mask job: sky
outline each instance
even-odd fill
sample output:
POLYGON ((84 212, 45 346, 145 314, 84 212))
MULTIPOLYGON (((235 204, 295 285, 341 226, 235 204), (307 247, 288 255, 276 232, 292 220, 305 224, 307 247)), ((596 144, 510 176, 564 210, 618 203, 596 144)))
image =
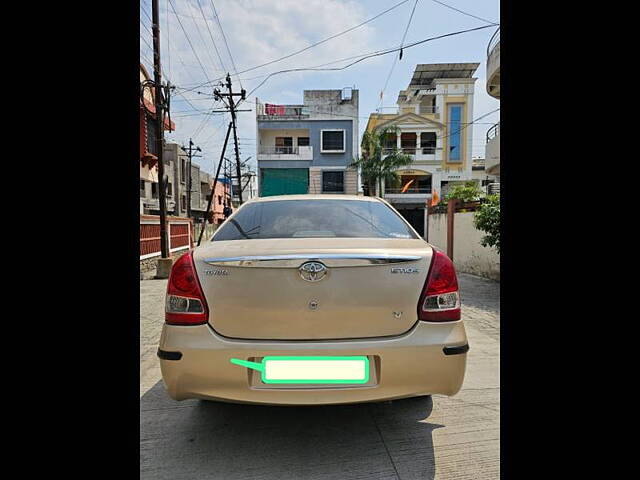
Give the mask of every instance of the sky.
MULTIPOLYGON (((486 56, 487 44, 497 27, 493 26, 476 31, 427 42, 404 50, 400 61, 397 52, 366 59, 342 71, 319 71, 291 72, 274 75, 263 82, 268 74, 287 69, 319 66, 331 62, 327 67, 339 67, 359 59, 341 60, 380 50, 399 47, 411 16, 404 45, 443 34, 489 25, 485 20, 499 23, 499 0, 416 0, 408 0, 361 27, 284 60, 242 73, 246 70, 287 55, 355 26, 391 8, 403 0, 159 0, 161 51, 163 78, 176 86, 171 97, 171 117, 177 129, 166 135, 166 140, 187 145, 190 137, 202 150, 202 157, 193 160, 206 172, 215 173, 230 116, 224 113, 206 114, 223 106, 212 98, 213 87, 224 78, 227 72, 232 73, 233 91, 247 90, 247 98, 240 108, 253 111, 237 113, 241 160, 251 157, 248 164, 256 172, 256 136, 255 99, 273 104, 302 104, 304 89, 340 89, 353 86, 359 90, 359 127, 362 136, 369 115, 380 106, 380 93, 384 88, 382 108, 394 107, 399 90, 406 89, 417 64, 479 62, 475 75, 474 119, 499 108, 500 102, 486 94, 486 56)), ((152 75, 152 0, 140 0, 140 60, 152 75)), ((473 157, 484 157, 485 132, 501 118, 498 110, 473 124, 473 157)), ((225 156, 234 158, 231 140, 225 156)))

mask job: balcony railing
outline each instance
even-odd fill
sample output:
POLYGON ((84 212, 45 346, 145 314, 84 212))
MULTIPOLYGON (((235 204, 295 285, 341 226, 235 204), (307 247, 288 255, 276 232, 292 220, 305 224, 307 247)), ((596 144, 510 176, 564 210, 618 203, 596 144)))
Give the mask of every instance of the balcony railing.
POLYGON ((490 57, 492 51, 500 42, 500 28, 498 28, 491 38, 488 44, 487 49, 487 57, 490 57))
POLYGON ((500 122, 499 122, 495 124, 487 131, 486 138, 486 143, 487 143, 494 138, 499 135, 500 131, 500 122))
POLYGON ((261 154, 295 154, 295 155, 299 154, 299 146, 273 146, 271 147, 260 147, 258 153, 261 154))
POLYGON ((422 147, 418 148, 414 147, 409 147, 397 149, 389 148, 383 148, 382 153, 384 155, 388 155, 392 153, 397 150, 398 150, 405 154, 411 155, 415 155, 416 153, 420 153, 424 155, 434 155, 436 152, 436 146, 432 147, 422 147))
POLYGON ((437 106, 430 106, 420 105, 419 108, 419 114, 434 114, 438 113, 438 109, 437 106))
POLYGON ((432 190, 431 187, 426 187, 420 188, 416 187, 412 188, 410 187, 403 192, 401 188, 385 188, 385 193, 390 194, 430 194, 432 190))
POLYGON ((309 114, 308 109, 303 105, 285 105, 265 104, 259 103, 257 106, 257 114, 259 115, 271 117, 292 116, 300 116, 309 114))

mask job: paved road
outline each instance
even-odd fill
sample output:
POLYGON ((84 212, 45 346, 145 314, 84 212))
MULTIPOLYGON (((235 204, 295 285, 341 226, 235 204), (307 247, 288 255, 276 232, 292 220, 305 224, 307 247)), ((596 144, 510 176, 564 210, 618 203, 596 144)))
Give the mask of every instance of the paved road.
POLYGON ((141 479, 301 480, 306 479, 433 479, 460 480, 499 479, 499 283, 460 273, 463 312, 470 344, 466 377, 462 390, 454 397, 435 395, 431 398, 410 399, 383 403, 340 406, 282 407, 225 404, 192 400, 175 402, 165 394, 155 353, 163 319, 163 304, 166 281, 146 280, 140 283, 141 304, 140 309, 141 332, 140 453, 141 479))

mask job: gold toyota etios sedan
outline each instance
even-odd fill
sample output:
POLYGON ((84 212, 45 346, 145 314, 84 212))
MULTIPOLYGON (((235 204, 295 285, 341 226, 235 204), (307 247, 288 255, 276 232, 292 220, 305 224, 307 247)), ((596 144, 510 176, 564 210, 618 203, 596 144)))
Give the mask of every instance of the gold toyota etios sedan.
POLYGON ((180 257, 173 266, 167 288, 165 321, 158 351, 163 379, 170 396, 177 400, 195 398, 235 402, 289 405, 339 404, 395 399, 434 394, 454 395, 462 387, 468 347, 464 325, 460 318, 460 301, 456 274, 450 258, 424 241, 391 205, 378 198, 340 195, 292 195, 262 198, 247 202, 218 228, 211 241, 180 257))

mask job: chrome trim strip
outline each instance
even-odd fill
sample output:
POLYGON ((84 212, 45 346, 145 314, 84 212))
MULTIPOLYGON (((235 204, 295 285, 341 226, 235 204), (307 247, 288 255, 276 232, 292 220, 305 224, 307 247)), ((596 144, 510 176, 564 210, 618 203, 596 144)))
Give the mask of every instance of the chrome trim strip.
POLYGON ((319 261, 328 267, 343 267, 366 266, 386 264, 391 264, 416 261, 423 258, 418 255, 370 254, 336 254, 310 253, 308 254, 266 255, 249 256, 227 257, 217 257, 205 258, 204 262, 211 265, 246 267, 271 268, 297 268, 306 261, 319 261))

